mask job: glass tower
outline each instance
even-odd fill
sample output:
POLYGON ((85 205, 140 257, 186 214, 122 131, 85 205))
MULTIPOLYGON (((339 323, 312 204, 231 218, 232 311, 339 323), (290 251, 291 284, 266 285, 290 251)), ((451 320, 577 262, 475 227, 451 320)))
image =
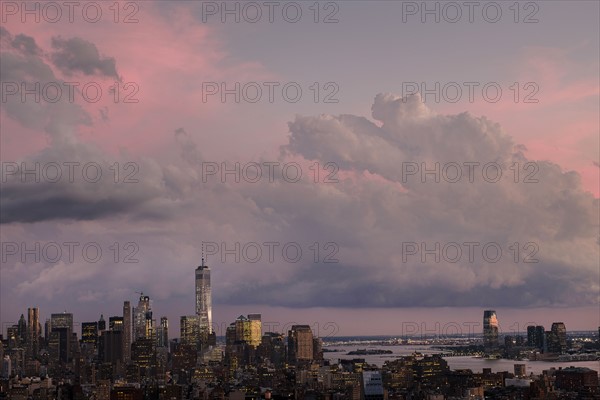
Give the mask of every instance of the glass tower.
POLYGON ((495 310, 484 310, 483 327, 483 331, 484 347, 491 348, 498 347, 498 343, 499 326, 497 316, 495 310))
POLYGON ((204 258, 202 258, 202 264, 195 269, 195 285, 196 315, 198 316, 200 328, 203 338, 212 332, 211 326, 212 320, 211 284, 210 281, 210 268, 204 264, 204 258))

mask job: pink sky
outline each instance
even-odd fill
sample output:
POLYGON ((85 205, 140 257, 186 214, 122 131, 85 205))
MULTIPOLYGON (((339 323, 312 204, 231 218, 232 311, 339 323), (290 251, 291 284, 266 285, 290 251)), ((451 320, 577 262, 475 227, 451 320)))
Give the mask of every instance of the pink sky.
MULTIPOLYGON (((369 119, 379 128, 393 125, 393 121, 373 118, 370 107, 382 87, 395 87, 404 77, 418 75, 419 69, 406 71, 402 52, 389 51, 410 39, 402 31, 396 37, 377 37, 372 28, 362 39, 388 50, 387 58, 371 59, 362 41, 354 43, 352 64, 326 57, 335 47, 342 61, 353 27, 341 25, 320 45, 285 25, 229 26, 201 23, 192 3, 140 2, 139 24, 115 23, 108 17, 93 25, 78 17, 74 23, 23 23, 15 17, 1 25, 14 37, 20 34, 32 37, 42 53, 28 58, 9 46, 1 49, 33 66, 46 65, 59 81, 96 82, 105 90, 101 101, 91 104, 80 99, 63 107, 64 115, 77 114, 76 105, 92 120, 89 125, 66 122, 51 106, 30 117, 31 126, 20 123, 6 103, 2 108, 1 158, 6 162, 67 153, 73 148, 82 148, 110 163, 134 161, 145 167, 141 186, 95 191, 93 197, 122 198, 128 204, 127 192, 141 191, 125 214, 107 214, 97 219, 20 222, 5 225, 2 240, 44 240, 73 237, 136 240, 150 248, 143 259, 162 281, 156 283, 139 271, 115 270, 112 291, 89 291, 89 281, 102 276, 102 270, 85 269, 72 274, 67 266, 9 264, 3 276, 19 304, 1 305, 2 319, 13 320, 31 304, 21 304, 36 292, 33 302, 47 301, 59 309, 63 304, 47 285, 56 285, 68 276, 78 297, 96 301, 107 295, 131 298, 131 287, 152 286, 158 301, 178 308, 170 320, 187 313, 176 299, 190 294, 179 285, 187 276, 183 266, 198 261, 197 240, 224 240, 228 237, 295 238, 339 241, 347 256, 343 267, 358 268, 356 281, 385 286, 397 259, 387 252, 397 236, 413 233, 417 218, 431 217, 423 222, 423 238, 455 231, 476 236, 498 223, 498 240, 512 240, 512 235, 535 235, 559 278, 575 286, 579 277, 593 275, 593 260, 597 258, 597 221, 592 221, 600 192, 600 141, 598 57, 586 53, 596 40, 574 31, 569 45, 550 45, 526 35, 517 50, 497 49, 503 65, 487 65, 483 58, 475 66, 466 58, 462 66, 465 71, 502 70, 496 81, 506 90, 500 103, 470 102, 426 104, 433 113, 452 116, 467 112, 475 119, 484 116, 493 123, 481 127, 481 136, 500 137, 491 125, 496 122, 515 144, 525 144, 527 160, 557 163, 563 170, 558 183, 546 182, 537 194, 510 188, 498 195, 469 187, 462 194, 473 202, 463 208, 456 194, 457 210, 447 214, 442 194, 432 189, 403 187, 395 178, 394 163, 410 152, 392 138, 381 138, 355 120, 329 121, 320 114, 347 114, 369 119), (298 160, 305 168, 317 159, 323 164, 339 156, 341 184, 335 188, 321 185, 288 187, 240 185, 204 186, 198 184, 198 166, 181 161, 186 149, 178 147, 174 132, 183 128, 191 156, 210 161, 298 160), (296 105, 283 102, 251 104, 220 103, 217 97, 203 103, 202 82, 312 81, 316 71, 339 70, 339 82, 348 82, 347 77, 359 77, 355 88, 342 85, 340 104, 326 105, 304 100, 296 105), (130 82, 139 87, 138 103, 115 103, 107 91, 116 78, 100 74, 86 75, 75 68, 63 72, 52 60, 52 39, 67 39, 78 37, 97 46, 101 59, 114 58, 121 85, 130 82), (519 222, 493 213, 503 205, 492 205, 471 217, 483 226, 470 228, 467 217, 477 207, 476 196, 493 204, 493 199, 524 202, 522 213, 540 224, 524 228, 519 222), (540 88, 538 104, 514 103, 508 88, 512 82, 527 82, 533 78, 540 88), (581 176, 581 185, 572 184, 565 173, 574 170, 581 176), (47 127, 57 118, 61 134, 48 133, 47 127), (555 200, 564 207, 558 211, 541 200, 555 200), (396 75, 389 75, 385 67, 399 65, 396 75), (375 82, 372 91, 363 91, 363 82, 375 82), (416 208, 396 220, 405 206, 416 208), (448 215, 463 214, 464 220, 452 221, 448 215), (298 54, 289 54, 292 41, 298 46, 298 54), (269 64, 272 54, 282 53, 281 59, 269 64), (272 42, 261 43, 265 29, 272 42), (369 222, 374 232, 359 232, 369 222), (164 272, 164 265, 172 262, 174 270, 164 272), (293 152, 282 157, 281 145, 293 152), (565 231, 573 236, 568 240, 559 239, 565 231), (525 208, 538 201, 540 208, 525 208), (573 197, 560 197, 572 189, 573 197), (286 125, 294 120, 296 131, 286 125), (553 215, 557 221, 542 222, 553 215)), ((263 320, 292 317, 326 323, 330 314, 339 320, 340 334, 392 333, 398 326, 394 318, 427 323, 480 320, 484 307, 374 307, 357 311, 353 306, 292 308, 275 306, 276 302, 253 306, 233 304, 228 292, 214 308, 219 321, 230 321, 242 313, 263 312, 263 320)), ((533 282, 536 271, 522 272, 509 266, 502 272, 465 269, 463 286, 448 272, 419 271, 417 266, 406 270, 421 284, 443 285, 445 279, 454 291, 488 285, 513 290, 519 282, 533 282)), ((280 271, 239 269, 230 275, 219 275, 221 290, 246 293, 245 282, 263 276, 269 285, 279 281, 301 294, 301 274, 287 267, 280 271)), ((583 300, 556 311, 557 317, 576 329, 595 328, 600 322, 596 307, 583 300)), ((562 299, 531 300, 529 306, 498 308, 500 321, 523 323, 533 315, 545 317, 553 310, 544 304, 562 299)), ((414 44, 428 69, 440 61, 430 54, 445 47, 435 35, 436 27, 417 36, 414 44), (431 34, 431 49, 417 47, 431 34)), ((442 68, 437 76, 423 72, 422 81, 434 81, 449 76, 442 68)), ((414 145, 432 157, 439 152, 416 139, 414 145)), ((480 52, 484 53, 490 33, 482 31, 480 52)), ((439 127, 434 123, 420 128, 423 137, 439 127)), ((494 148, 484 141, 472 144, 474 150, 494 148)), ((459 129, 462 125, 447 121, 439 123, 459 129)), ((390 282, 408 283, 394 274, 390 282)), ((316 283, 306 282, 306 294, 316 283)), ((555 28, 540 23, 539 30, 555 28)), ((94 314, 102 308, 90 304, 94 314)), ((554 317, 541 321, 548 326, 554 317)))

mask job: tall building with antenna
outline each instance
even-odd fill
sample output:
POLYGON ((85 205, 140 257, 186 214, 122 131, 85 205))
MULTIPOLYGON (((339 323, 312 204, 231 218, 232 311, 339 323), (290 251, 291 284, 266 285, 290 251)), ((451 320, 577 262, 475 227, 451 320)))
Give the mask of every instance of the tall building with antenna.
POLYGON ((195 298, 196 314, 199 320, 200 330, 203 339, 207 338, 212 331, 212 306, 210 273, 210 269, 205 263, 203 248, 202 245, 202 260, 201 265, 196 268, 195 273, 195 298))

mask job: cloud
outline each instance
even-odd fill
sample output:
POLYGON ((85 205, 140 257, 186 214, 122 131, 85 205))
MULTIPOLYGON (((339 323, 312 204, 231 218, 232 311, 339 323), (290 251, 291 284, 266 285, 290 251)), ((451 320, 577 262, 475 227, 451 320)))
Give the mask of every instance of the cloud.
MULTIPOLYGON (((106 277, 108 286, 115 285, 125 291, 128 286, 149 287, 163 299, 185 292, 176 278, 185 277, 196 260, 200 241, 214 241, 232 249, 236 242, 295 242, 301 245, 305 255, 299 263, 286 262, 280 255, 274 262, 234 262, 231 256, 222 262, 220 253, 209 259, 219 290, 213 291, 217 304, 275 304, 292 307, 376 307, 505 306, 517 307, 595 304, 598 287, 597 252, 598 200, 582 189, 578 174, 564 171, 557 165, 546 161, 534 161, 536 183, 516 182, 511 166, 529 163, 521 148, 494 122, 465 113, 443 116, 392 95, 377 95, 372 110, 376 122, 357 115, 298 116, 291 122, 289 143, 282 148, 281 163, 296 160, 307 168, 313 162, 333 162, 340 167, 338 183, 314 183, 310 174, 291 184, 277 175, 273 183, 263 179, 259 183, 202 181, 201 164, 205 159, 189 133, 183 128, 174 129, 172 145, 179 157, 161 163, 150 159, 140 160, 140 183, 114 186, 114 182, 34 185, 12 182, 2 194, 2 221, 15 229, 27 222, 33 231, 57 218, 63 221, 90 221, 97 227, 117 225, 129 227, 117 237, 134 238, 144 250, 144 266, 154 273, 140 274, 137 266, 106 277), (418 163, 458 163, 465 178, 469 173, 463 162, 496 163, 504 170, 500 180, 493 183, 484 180, 479 167, 472 183, 466 178, 456 183, 402 176, 402 162, 418 163), (476 242, 499 244, 504 254, 499 262, 490 262, 477 253, 474 263, 468 261, 465 248, 459 262, 414 256, 405 261, 402 256, 402 242, 426 243, 428 248, 438 244, 476 242), (309 250, 316 241, 321 251, 320 262, 327 253, 323 246, 330 241, 336 243, 338 263, 314 263, 314 250, 309 250), (534 255, 538 263, 525 263, 523 258, 531 253, 526 243, 538 245, 534 255), (516 242, 520 252, 516 263, 510 246, 516 242), (177 255, 178 262, 171 261, 165 249, 177 255)), ((64 140, 36 155, 36 160, 61 160, 71 153, 80 155, 81 161, 108 158, 99 150, 74 140, 69 147, 64 140)), ((80 294, 84 299, 90 288, 83 287, 80 294)))
POLYGON ((71 75, 78 72, 88 75, 97 75, 114 78, 121 81, 116 69, 116 62, 114 58, 101 56, 95 44, 78 37, 67 39, 60 37, 54 37, 52 40, 52 47, 56 50, 50 55, 53 62, 61 71, 67 75, 71 75))
MULTIPOLYGON (((305 173, 298 183, 288 183, 277 173, 274 181, 251 183, 202 179, 203 143, 193 140, 206 127, 173 117, 166 122, 170 129, 156 128, 152 115, 164 110, 165 97, 153 96, 161 108, 105 108, 107 104, 85 105, 63 101, 51 104, 11 100, 4 104, 2 114, 26 127, 43 132, 49 140, 44 149, 17 161, 44 165, 53 162, 98 162, 105 176, 97 184, 81 179, 80 170, 76 182, 21 182, 18 174, 4 182, 0 197, 3 236, 17 242, 88 240, 140 244, 139 265, 117 265, 108 258, 96 265, 81 265, 69 288, 82 301, 130 297, 134 288, 172 302, 194 294, 188 281, 198 260, 201 241, 213 241, 233 248, 234 242, 300 242, 305 254, 299 263, 289 263, 276 256, 276 262, 222 262, 220 255, 211 256, 215 304, 273 304, 292 307, 506 306, 519 307, 597 304, 598 200, 582 189, 579 175, 548 161, 528 159, 524 146, 516 142, 497 122, 465 112, 443 116, 428 108, 418 96, 401 97, 386 92, 375 96, 370 117, 352 114, 299 116, 289 123, 290 137, 281 149, 279 162, 299 161, 305 173), (436 262, 416 256, 404 262, 401 243, 473 242, 501 244, 505 255, 497 264, 478 257, 476 262, 436 262), (128 137, 166 138, 158 154, 144 157, 116 151, 112 152, 92 143, 84 128, 101 133, 100 127, 128 137), (421 171, 456 163, 463 179, 453 184, 423 174, 406 175, 405 165, 420 167, 421 171), (315 183, 309 167, 317 161, 321 167, 332 161, 338 168, 338 183, 315 183), (122 167, 132 161, 139 167, 135 183, 115 183, 112 167, 115 161, 122 167), (313 263, 315 241, 320 248, 320 260, 328 254, 323 244, 335 242, 339 263, 313 263), (141 133, 119 129, 119 113, 136 113, 141 133), (503 173, 497 183, 487 181, 481 171, 486 162, 499 165, 503 173), (523 263, 527 242, 538 244, 537 263, 523 263), (473 183, 467 178, 471 172, 466 163, 477 163, 473 183), (508 246, 519 242, 519 263, 508 246), (522 181, 532 171, 537 182, 522 181), (515 183, 515 165, 519 175, 515 183)), ((63 81, 59 73, 94 75, 107 79, 118 78, 115 60, 101 56, 95 44, 82 39, 54 38, 51 57, 44 56, 32 38, 12 35, 2 28, 1 80, 63 81)), ((24 268, 12 258, 3 277, 3 287, 19 298, 50 297, 63 276, 71 274, 72 264, 24 268)), ((180 86, 188 90, 198 72, 181 68, 201 62, 200 56, 184 48, 177 52, 195 58, 160 57, 170 75, 183 76, 180 86)), ((177 103, 198 113, 194 102, 171 94, 177 103)))
POLYGON ((43 130, 50 135, 51 140, 63 140, 72 136, 74 128, 80 125, 91 125, 93 119, 80 105, 70 100, 67 95, 60 96, 58 102, 41 101, 42 88, 49 84, 64 87, 64 81, 55 75, 51 67, 39 50, 33 38, 20 34, 13 40, 11 34, 3 27, 0 51, 2 55, 0 59, 0 80, 6 85, 14 85, 17 89, 16 94, 6 94, 2 108, 8 117, 17 121, 24 127, 37 130, 43 130), (21 89, 23 85, 32 92, 37 93, 38 98, 33 94, 28 94, 24 101, 21 89))

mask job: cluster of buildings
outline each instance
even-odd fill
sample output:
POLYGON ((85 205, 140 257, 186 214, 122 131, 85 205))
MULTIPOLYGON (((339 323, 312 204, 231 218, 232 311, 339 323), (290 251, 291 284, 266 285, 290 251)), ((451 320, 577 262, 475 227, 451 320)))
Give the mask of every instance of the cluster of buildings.
POLYGON ((527 327, 527 332, 526 337, 521 335, 503 335, 504 342, 502 347, 499 338, 499 325, 497 315, 494 310, 484 310, 483 329, 483 340, 484 348, 487 353, 498 353, 502 350, 501 355, 508 358, 517 358, 526 355, 529 359, 544 360, 550 360, 559 359, 559 356, 565 354, 568 348, 567 337, 567 330, 564 322, 553 322, 549 331, 545 330, 544 326, 540 325, 531 325, 527 327))
MULTIPOLYGON (((490 368, 474 374, 471 370, 450 370, 442 355, 413 354, 388 361, 380 368, 359 358, 331 361, 323 358, 323 343, 307 325, 294 325, 286 332, 263 332, 260 314, 241 315, 227 327, 224 338, 218 341, 212 326, 210 270, 203 261, 195 270, 195 314, 180 317, 180 336, 174 339, 169 337, 169 321, 165 316, 157 320, 153 315, 150 297, 141 293, 135 307, 125 300, 121 315, 81 323, 80 338, 75 330, 72 313, 53 313, 41 324, 39 307, 30 307, 15 325, 8 327, 6 337, 0 336, 0 399, 25 400, 151 400, 220 399, 225 400, 268 399, 360 400, 407 399, 439 400, 465 399, 600 399, 597 372, 586 368, 551 369, 538 376, 526 375, 524 364, 515 364, 514 372, 493 373, 490 368)), ((538 350, 542 353, 563 352, 567 349, 566 329, 563 323, 555 322, 549 332, 539 325, 527 328, 527 338, 506 336, 502 346, 499 341, 499 325, 495 311, 487 309, 484 313, 484 349, 489 354, 520 346, 538 350)))

